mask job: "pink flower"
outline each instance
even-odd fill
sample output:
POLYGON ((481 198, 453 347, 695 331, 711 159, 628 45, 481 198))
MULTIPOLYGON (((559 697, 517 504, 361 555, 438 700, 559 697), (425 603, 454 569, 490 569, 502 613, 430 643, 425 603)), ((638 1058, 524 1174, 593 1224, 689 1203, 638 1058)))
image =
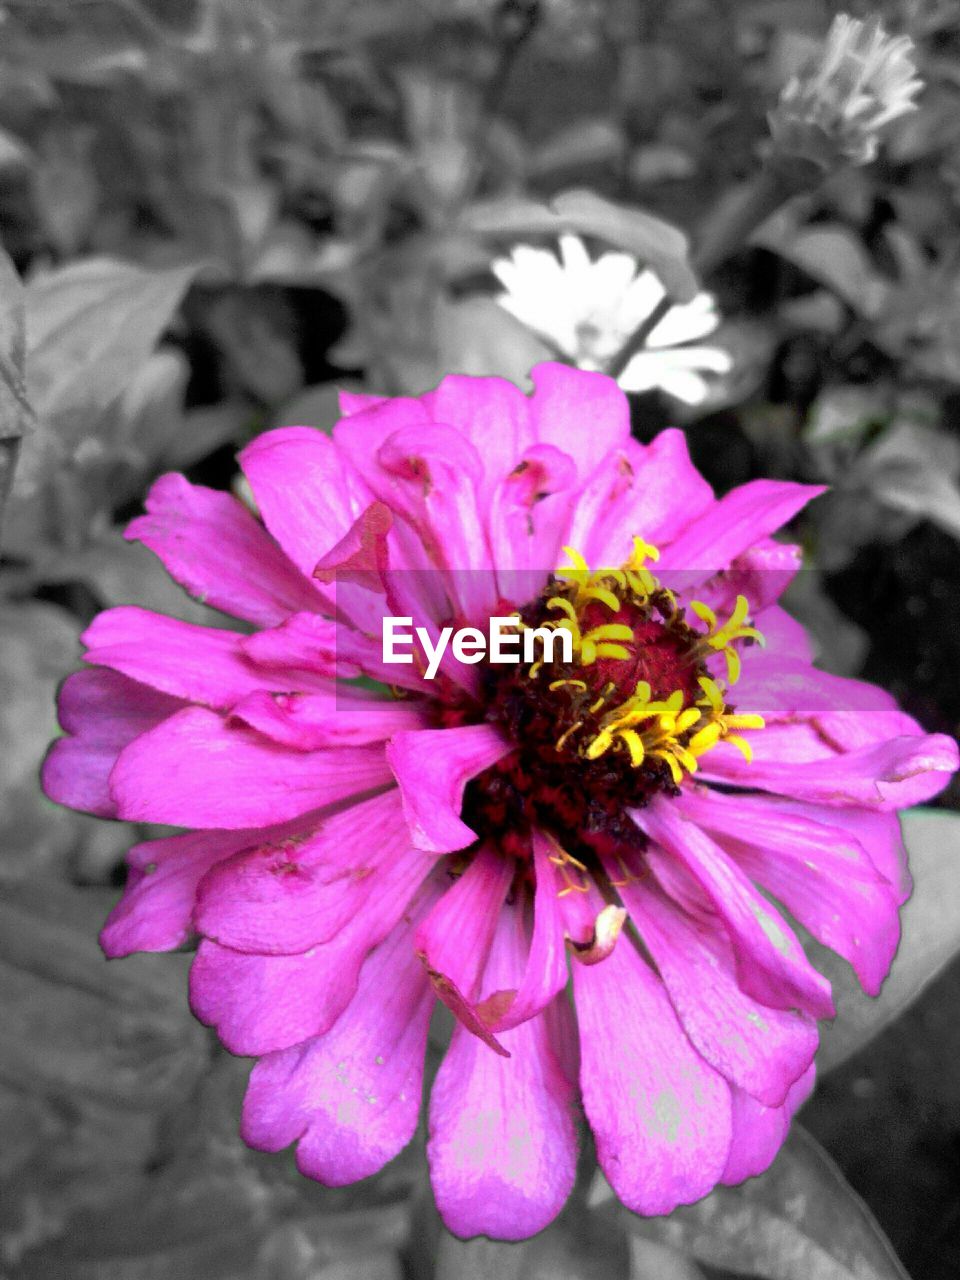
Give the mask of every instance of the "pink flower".
POLYGON ((879 689, 815 670, 804 634, 776 602, 798 565, 797 550, 770 537, 820 490, 792 483, 752 482, 716 501, 672 429, 646 447, 630 439, 627 400, 608 377, 541 364, 530 399, 502 380, 450 377, 418 400, 347 396, 333 439, 306 427, 270 431, 241 455, 263 523, 231 496, 164 475, 126 535, 147 544, 190 592, 251 625, 248 633, 199 627, 126 606, 100 614, 85 634, 87 668, 65 681, 59 709, 64 730, 43 769, 48 795, 91 813, 188 829, 131 849, 129 884, 101 936, 109 957, 199 942, 191 976, 192 1007, 234 1053, 257 1057, 241 1120, 246 1141, 268 1151, 296 1143, 300 1170, 331 1186, 373 1175, 412 1138, 420 1107, 428 1021, 438 996, 455 1014, 454 1033, 430 1095, 428 1156, 438 1205, 453 1232, 518 1239, 540 1230, 560 1211, 574 1180, 579 1102, 594 1133, 601 1166, 626 1206, 655 1215, 765 1169, 812 1084, 817 1019, 834 1014, 830 991, 776 905, 852 964, 868 992, 878 991, 898 943, 898 909, 910 888, 895 810, 936 794, 958 763, 954 741, 926 734, 879 689), (407 615, 430 633, 517 612, 522 626, 570 633, 573 662, 467 666, 446 653, 436 681, 382 660, 382 617, 407 615), (405 697, 382 697, 354 677, 403 686, 405 697))

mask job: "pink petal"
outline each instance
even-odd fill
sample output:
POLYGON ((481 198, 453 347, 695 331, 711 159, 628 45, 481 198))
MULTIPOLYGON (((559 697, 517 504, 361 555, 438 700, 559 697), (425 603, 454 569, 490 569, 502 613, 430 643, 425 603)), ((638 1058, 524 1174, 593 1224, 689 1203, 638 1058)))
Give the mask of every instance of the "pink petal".
POLYGON ((802 549, 798 546, 764 537, 731 561, 730 565, 712 578, 696 586, 696 596, 711 607, 719 615, 729 615, 735 607, 738 595, 746 596, 754 616, 774 606, 799 571, 802 561, 802 549))
POLYGON ((379 635, 375 639, 313 613, 299 613, 289 617, 282 625, 241 638, 241 647, 246 656, 259 666, 289 670, 302 670, 328 677, 354 678, 362 672, 386 683, 422 691, 429 688, 414 666, 384 664, 382 660, 382 643, 379 635))
POLYGON ((763 1172, 772 1164, 788 1133, 792 1117, 812 1091, 815 1080, 815 1068, 812 1064, 791 1088, 784 1103, 777 1107, 766 1107, 736 1087, 731 1090, 733 1132, 730 1153, 721 1181, 727 1185, 734 1185, 763 1172))
MULTIPOLYGON (((779 605, 771 605, 755 613, 754 623, 764 636, 768 652, 813 663, 813 652, 809 637, 804 627, 779 605)), ((751 664, 758 651, 753 649, 750 656, 751 664)))
POLYGON ((387 438, 376 455, 381 470, 366 477, 380 497, 400 507, 419 532, 432 562, 447 571, 443 578, 458 606, 458 617, 470 622, 483 622, 494 612, 497 598, 491 551, 477 497, 477 487, 483 477, 483 466, 477 451, 457 430, 440 425, 404 427, 387 438))
POLYGON ((769 1106, 781 1105, 792 1084, 808 1068, 818 1045, 817 1025, 802 1014, 775 1009, 759 1004, 743 993, 737 983, 733 950, 721 929, 685 914, 648 878, 623 884, 618 891, 659 971, 678 1017, 696 1050, 729 1081, 769 1106))
POLYGON ((803 659, 771 651, 751 650, 744 660, 742 674, 735 691, 736 703, 771 720, 789 720, 809 718, 836 711, 848 711, 872 715, 896 712, 896 703, 892 697, 875 685, 821 671, 803 659))
MULTIPOLYGON (((384 794, 349 807, 315 824, 313 829, 295 839, 258 839, 216 866, 204 877, 197 894, 196 928, 207 937, 234 950, 270 954, 295 954, 329 941, 375 895, 383 863, 408 856, 409 840, 396 790, 384 794)), ((420 859, 423 876, 435 860, 425 854, 420 859)))
POLYGON ((784 482, 756 480, 736 488, 724 496, 707 512, 701 515, 661 551, 661 558, 656 569, 662 578, 666 570, 678 570, 685 585, 689 586, 728 566, 739 556, 786 524, 812 499, 825 491, 824 487, 784 482))
POLYGON ((171 473, 158 478, 144 503, 148 514, 132 520, 124 536, 139 541, 156 553, 172 576, 193 595, 213 607, 261 626, 272 626, 296 610, 323 609, 323 599, 307 579, 302 576, 244 506, 230 494, 190 484, 182 475, 171 473))
MULTIPOLYGON (((556 1217, 574 1186, 577 1148, 572 1085, 553 1042, 550 1021, 541 1014, 502 1034, 511 1057, 500 1057, 458 1024, 431 1091, 428 1157, 437 1206, 449 1230, 464 1237, 482 1234, 498 1239, 519 1240, 539 1232, 556 1217)), ((494 991, 517 986, 522 980, 525 945, 518 911, 509 910, 502 915, 484 975, 485 988, 494 991)))
POLYGON ((249 481, 266 527, 289 558, 309 578, 317 562, 342 537, 356 517, 363 495, 344 468, 332 439, 315 428, 293 426, 261 434, 240 453, 238 460, 249 481))
POLYGON ((380 746, 345 748, 328 752, 293 752, 276 745, 243 727, 228 725, 220 715, 202 708, 187 708, 125 747, 114 767, 109 782, 119 815, 129 820, 231 830, 245 827, 273 824, 364 791, 389 784, 392 777, 380 746))
POLYGON ((420 1110, 426 1037, 435 996, 411 945, 411 925, 401 923, 365 960, 353 999, 328 1032, 300 1046, 268 1055, 254 1068, 244 1103, 241 1133, 246 1143, 260 1150, 277 1151, 297 1141, 296 1163, 301 1172, 329 1186, 341 1186, 372 1175, 398 1154, 414 1135, 420 1110))
POLYGON ((459 817, 467 782, 492 765, 510 750, 510 745, 498 730, 488 725, 473 725, 459 728, 399 732, 386 748, 387 759, 400 788, 405 814, 413 841, 421 848, 435 852, 446 852, 467 847, 477 836, 459 817))
POLYGON ((342 651, 345 642, 352 642, 353 632, 329 619, 312 612, 292 614, 278 626, 238 638, 242 652, 255 666, 276 669, 281 673, 265 677, 275 686, 287 678, 290 671, 303 671, 332 679, 336 676, 349 679, 361 674, 357 662, 345 657, 342 651))
POLYGON ((633 536, 640 536, 658 545, 667 542, 714 504, 712 489, 692 464, 683 432, 670 428, 660 433, 648 447, 629 439, 595 472, 579 499, 570 539, 592 566, 620 566, 633 550, 633 536))
POLYGON ((116 806, 108 788, 108 780, 119 753, 140 735, 154 728, 183 707, 183 701, 158 692, 113 671, 93 669, 72 673, 64 682, 59 694, 59 720, 68 735, 54 742, 42 766, 41 781, 44 792, 58 803, 108 818, 118 817, 116 806))
POLYGON ((811 804, 777 798, 778 808, 805 816, 814 821, 841 828, 853 836, 867 854, 876 869, 892 887, 898 905, 902 905, 909 897, 913 888, 898 815, 894 812, 880 812, 868 809, 851 809, 811 804))
POLYGON ((389 398, 372 394, 356 392, 338 388, 338 398, 340 411, 343 417, 348 417, 387 402, 389 398))
POLYGON ((371 697, 353 697, 343 688, 333 692, 311 694, 254 692, 232 708, 231 719, 244 723, 275 742, 299 751, 306 751, 350 745, 357 746, 386 740, 401 730, 412 730, 422 726, 426 712, 422 701, 389 700, 371 697))
POLYGON ((485 844, 477 852, 467 869, 434 907, 418 929, 415 938, 415 946, 427 970, 437 994, 462 1024, 498 1053, 506 1053, 499 1042, 488 1030, 477 1009, 478 989, 499 916, 514 875, 512 860, 485 844))
POLYGON ((340 537, 321 556, 317 556, 308 572, 320 583, 352 584, 373 592, 383 591, 383 576, 389 562, 387 537, 393 525, 393 517, 390 507, 379 501, 365 505, 346 527, 340 537))
POLYGON ((435 390, 419 398, 433 421, 455 427, 473 446, 482 462, 484 474, 478 479, 477 488, 482 510, 486 508, 496 487, 512 472, 535 439, 530 421, 530 401, 513 383, 498 377, 474 377, 454 374, 444 377, 435 390))
POLYGON ((685 820, 672 801, 656 798, 646 809, 631 812, 638 825, 686 869, 703 890, 726 927, 736 956, 738 981, 743 991, 761 1003, 780 1009, 798 1008, 816 1017, 832 1017, 834 1012, 829 983, 811 966, 797 938, 775 907, 759 894, 739 866, 693 822, 685 820))
POLYGON ((255 1056, 291 1047, 329 1030, 353 999, 362 965, 368 953, 392 932, 421 888, 430 868, 423 855, 411 850, 383 868, 372 891, 376 900, 353 917, 330 942, 296 955, 265 955, 237 952, 205 939, 200 945, 190 973, 190 1004, 200 1021, 215 1027, 222 1042, 230 1051, 243 1056, 255 1056))
POLYGON ((254 690, 314 687, 319 684, 315 675, 286 671, 282 675, 255 668, 242 650, 243 637, 234 632, 196 625, 131 606, 124 606, 99 613, 81 639, 89 647, 84 660, 94 665, 108 667, 162 692, 214 707, 228 708, 254 690))
POLYGON ((730 1144, 731 1127, 729 1091, 726 1081, 699 1056, 681 1028, 661 981, 641 958, 627 936, 622 937, 607 959, 594 966, 573 965, 574 988, 581 1047, 581 1089, 585 1111, 595 1138, 599 1163, 621 1201, 636 1213, 656 1216, 698 1199, 712 1190, 723 1170, 730 1144))
POLYGON ((811 934, 850 962, 868 994, 877 995, 895 954, 900 936, 898 906, 892 888, 879 874, 857 840, 845 831, 784 809, 777 801, 761 797, 727 796, 705 790, 684 795, 679 803, 686 816, 715 835, 748 875, 780 901, 811 934))
MULTIPOLYGON (((567 985, 567 966, 564 919, 559 895, 562 888, 551 860, 554 849, 540 832, 534 832, 532 839, 533 863, 536 877, 533 933, 528 945, 524 939, 525 963, 518 987, 495 992, 478 1008, 478 1013, 490 1030, 499 1032, 516 1026, 537 1014, 567 985)), ((516 912, 519 922, 522 913, 516 912)))
POLYGON ((613 379, 601 374, 576 370, 561 363, 545 362, 534 366, 530 374, 535 389, 530 402, 530 415, 535 438, 558 448, 574 458, 581 480, 585 480, 611 450, 624 444, 630 437, 629 405, 626 397, 613 379))
MULTIPOLYGON (((801 799, 839 807, 862 806, 887 811, 921 803, 941 791, 958 767, 958 744, 944 734, 904 737, 828 758, 794 762, 754 761, 749 765, 736 749, 722 742, 704 758, 700 776, 706 779, 748 786, 801 799)), ((759 746, 766 733, 754 735, 759 746)))
MULTIPOLYGON (((167 951, 186 943, 193 933, 193 916, 198 885, 209 869, 217 863, 250 846, 289 836, 297 823, 253 830, 196 832, 141 843, 132 847, 127 856, 128 876, 123 895, 110 914, 100 936, 101 945, 108 957, 115 958, 136 951, 167 951)), ((298 822, 309 825, 309 815, 298 822)))
POLYGON ((570 518, 576 495, 573 485, 577 475, 573 460, 552 445, 532 445, 494 489, 490 500, 488 527, 500 598, 520 607, 534 597, 546 582, 549 572, 563 559, 562 547, 569 537, 570 518))

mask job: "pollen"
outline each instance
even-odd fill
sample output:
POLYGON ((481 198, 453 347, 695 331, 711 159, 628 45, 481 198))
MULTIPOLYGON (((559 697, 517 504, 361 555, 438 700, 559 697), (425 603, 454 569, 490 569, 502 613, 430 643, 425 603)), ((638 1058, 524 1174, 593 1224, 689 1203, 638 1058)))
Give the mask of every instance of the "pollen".
MULTIPOLYGON (((761 633, 749 623, 749 602, 740 595, 729 618, 722 622, 708 605, 696 600, 689 606, 699 625, 691 626, 672 593, 662 586, 647 563, 659 560, 659 549, 637 536, 629 560, 618 568, 593 570, 575 548, 564 548, 570 564, 557 571, 535 622, 538 627, 566 631, 572 639, 573 666, 557 678, 552 667, 545 689, 557 699, 555 750, 593 762, 610 753, 634 771, 652 764, 676 785, 697 770, 699 757, 725 739, 750 758, 750 746, 741 731, 763 729, 762 716, 737 713, 727 704, 723 685, 708 672, 707 660, 722 654, 729 686, 740 677, 740 642, 764 643, 761 633)), ((549 668, 537 660, 525 674, 538 688, 549 668)))
MULTIPOLYGON (((741 648, 762 642, 745 597, 738 596, 727 618, 699 600, 684 608, 652 571, 660 556, 656 547, 638 536, 624 565, 593 570, 576 548, 564 548, 569 562, 555 572, 539 595, 518 610, 520 627, 537 633, 533 663, 486 667, 486 716, 501 725, 516 745, 514 750, 469 786, 466 808, 475 828, 504 839, 532 824, 554 833, 567 850, 571 832, 578 832, 577 855, 614 858, 640 838, 626 810, 642 807, 657 793, 676 794, 687 778, 697 773, 702 756, 725 740, 751 759, 750 735, 764 728, 763 717, 733 707, 728 693, 739 677, 741 648), (551 660, 543 639, 560 630, 570 635, 563 661, 551 660)), ((564 890, 575 893, 579 884, 577 864, 563 865, 564 890)))

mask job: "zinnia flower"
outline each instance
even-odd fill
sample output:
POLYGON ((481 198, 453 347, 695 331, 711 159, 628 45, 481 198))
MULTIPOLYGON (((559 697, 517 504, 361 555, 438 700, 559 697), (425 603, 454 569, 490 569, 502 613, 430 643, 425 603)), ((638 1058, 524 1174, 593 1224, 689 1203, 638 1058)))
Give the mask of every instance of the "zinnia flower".
POLYGON ((898 944, 898 909, 910 888, 895 810, 935 794, 958 764, 953 740, 927 735, 878 688, 815 670, 804 633, 776 601, 798 564, 797 550, 770 537, 821 490, 793 483, 751 482, 716 500, 673 429, 644 446, 630 438, 627 399, 607 377, 548 363, 535 368, 531 398, 501 379, 453 376, 419 399, 346 395, 333 437, 299 426, 265 433, 240 455, 263 523, 232 496, 164 475, 126 535, 149 546, 190 593, 249 624, 249 633, 197 626, 129 606, 101 612, 85 633, 87 668, 65 680, 59 709, 65 732, 44 764, 47 794, 91 813, 188 829, 132 848, 129 883, 101 936, 109 957, 199 943, 191 974, 191 1006, 235 1054, 257 1056, 242 1114, 245 1141, 269 1152, 296 1143, 299 1169, 330 1186, 373 1175, 412 1138, 420 1110, 428 1023, 437 998, 454 1013, 454 1033, 430 1094, 428 1158, 439 1211, 453 1232, 523 1239, 558 1214, 574 1182, 579 1105, 594 1133, 600 1164, 625 1205, 655 1215, 766 1168, 812 1083, 817 1019, 834 1015, 831 993, 780 908, 852 964, 867 992, 877 992, 898 944), (540 632, 535 663, 466 665, 446 653, 436 680, 382 660, 382 618, 410 617, 435 644, 438 629, 507 615, 540 632), (558 629, 571 635, 572 662, 547 662, 546 641, 558 629), (368 680, 402 686, 402 698, 376 694, 368 680))
POLYGON ((892 121, 917 108, 914 98, 923 87, 912 58, 913 42, 906 36, 891 38, 884 32, 879 17, 866 22, 841 14, 834 19, 820 53, 802 73, 790 79, 769 119, 772 136, 782 154, 811 160, 828 169, 843 161, 859 165, 871 162, 877 155, 880 131, 892 121))
MULTIPOLYGON (((568 233, 559 239, 560 259, 550 250, 517 245, 509 258, 495 261, 491 268, 507 291, 497 297, 498 303, 582 369, 603 371, 631 334, 652 314, 665 295, 664 287, 651 269, 638 270, 636 260, 624 253, 607 252, 592 262, 581 239, 568 233)), ((632 357, 617 382, 627 391, 643 391, 659 388, 687 404, 698 405, 709 395, 709 384, 703 373, 724 374, 733 366, 730 354, 717 346, 687 345, 715 331, 720 321, 711 295, 701 292, 688 304, 673 306, 649 334, 644 349, 632 357)))

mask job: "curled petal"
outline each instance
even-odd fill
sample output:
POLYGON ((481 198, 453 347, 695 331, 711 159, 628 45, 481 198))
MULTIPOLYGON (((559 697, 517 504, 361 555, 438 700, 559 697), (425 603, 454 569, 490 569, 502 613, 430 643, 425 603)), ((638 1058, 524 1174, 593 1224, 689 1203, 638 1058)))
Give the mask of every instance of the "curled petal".
MULTIPOLYGON (((564 987, 568 981, 563 919, 558 895, 561 887, 551 860, 552 848, 543 835, 535 831, 532 838, 534 867, 536 877, 533 933, 528 945, 525 939, 521 948, 526 958, 519 984, 516 988, 507 988, 487 997, 478 1007, 477 1012, 489 1029, 498 1033, 518 1025, 541 1011, 564 987)), ((516 909, 513 913, 519 927, 524 933, 522 913, 516 909)))
POLYGON ((508 859, 488 846, 482 846, 464 873, 436 905, 417 930, 415 945, 440 999, 451 1009, 458 1021, 498 1053, 509 1056, 487 1027, 477 1008, 477 993, 499 915, 513 877, 513 870, 508 859))
POLYGON ((465 788, 469 780, 492 765, 511 749, 508 741, 491 725, 473 725, 453 729, 400 732, 395 735, 387 748, 387 759, 401 791, 404 810, 412 838, 419 847, 435 852, 447 852, 464 848, 476 839, 476 834, 459 818, 465 788))
POLYGON ((145 686, 125 676, 107 669, 89 669, 69 675, 61 688, 58 707, 61 726, 66 730, 66 735, 54 742, 42 766, 41 781, 45 794, 59 803, 103 817, 118 817, 115 801, 109 790, 108 781, 119 754, 134 740, 185 707, 183 701, 145 686))

